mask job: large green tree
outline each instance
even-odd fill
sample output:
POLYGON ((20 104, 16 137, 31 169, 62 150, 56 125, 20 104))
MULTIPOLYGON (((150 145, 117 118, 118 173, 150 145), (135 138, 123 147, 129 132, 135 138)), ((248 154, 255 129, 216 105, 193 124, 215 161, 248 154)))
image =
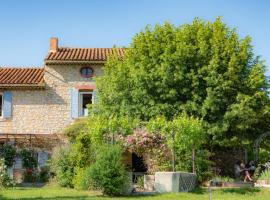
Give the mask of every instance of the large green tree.
POLYGON ((196 18, 191 24, 187 24, 177 27, 169 23, 162 25, 157 25, 153 28, 148 27, 134 37, 130 47, 126 49, 125 57, 121 58, 113 55, 106 64, 103 76, 97 79, 99 101, 97 110, 110 116, 127 116, 131 118, 139 118, 145 121, 157 116, 163 115, 170 119, 184 112, 189 115, 195 116, 204 120, 207 132, 212 142, 227 145, 248 143, 259 134, 268 129, 270 116, 268 90, 268 80, 265 75, 266 67, 260 58, 254 55, 250 37, 240 38, 236 30, 229 27, 218 18, 213 22, 206 22, 196 18))

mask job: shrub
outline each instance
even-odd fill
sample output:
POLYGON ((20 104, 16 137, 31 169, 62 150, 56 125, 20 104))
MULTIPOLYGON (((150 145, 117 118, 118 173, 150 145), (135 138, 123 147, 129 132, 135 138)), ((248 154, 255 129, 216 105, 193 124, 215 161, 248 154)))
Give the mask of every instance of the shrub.
POLYGON ((201 183, 209 179, 213 176, 213 172, 211 168, 211 165, 214 163, 208 158, 212 155, 211 154, 207 149, 200 149, 196 151, 195 163, 196 167, 196 172, 197 178, 199 183, 201 183))
POLYGON ((139 176, 137 179, 137 187, 140 189, 144 189, 144 176, 139 176))
POLYGON ((50 170, 48 166, 44 166, 43 168, 42 166, 38 175, 38 180, 41 182, 48 182, 50 177, 50 170))
MULTIPOLYGON (((269 161, 270 159, 270 151, 266 148, 260 147, 259 154, 260 161, 261 163, 265 163, 269 161)), ((269 142, 266 140, 262 142, 266 143, 266 141, 269 142)), ((263 145, 262 143, 261 146, 263 145)))
POLYGON ((16 157, 16 149, 13 145, 5 144, 4 145, 0 147, 0 157, 4 158, 5 164, 7 167, 11 167, 13 165, 15 157, 16 157))
POLYGON ((95 148, 91 139, 91 134, 87 133, 88 129, 88 123, 87 119, 79 119, 74 123, 66 128, 64 132, 69 138, 69 141, 71 144, 72 151, 70 152, 70 156, 75 158, 74 161, 74 165, 79 168, 84 168, 94 162, 94 154, 95 148))
POLYGON ((7 171, 7 166, 5 165, 5 161, 2 157, 0 160, 0 188, 3 188, 10 187, 14 186, 14 182, 9 178, 7 171))
POLYGON ((24 168, 29 169, 34 169, 38 166, 38 162, 36 153, 32 150, 28 149, 22 149, 20 153, 22 160, 23 164, 22 162, 24 168))
POLYGON ((74 187, 74 184, 76 185, 75 187, 80 188, 80 180, 81 174, 83 169, 92 164, 95 160, 95 149, 92 143, 90 135, 83 132, 79 133, 78 131, 78 135, 74 138, 73 143, 60 148, 55 149, 52 155, 51 162, 51 166, 52 172, 56 175, 56 179, 60 186, 67 187, 74 187))
MULTIPOLYGON (((213 176, 213 174, 211 170, 211 166, 212 162, 209 160, 210 154, 210 153, 208 150, 204 149, 198 149, 196 152, 195 162, 196 168, 196 173, 198 182, 201 183, 207 180, 213 176)), ((177 154, 176 158, 176 170, 179 171, 183 171, 192 172, 192 162, 191 158, 192 156, 192 152, 190 151, 182 151, 184 150, 175 153, 177 154)))
POLYGON ((97 154, 96 161, 90 168, 89 174, 93 182, 94 186, 102 190, 103 194, 110 195, 108 196, 113 196, 120 195, 123 191, 124 187, 128 180, 127 175, 124 164, 123 165, 122 158, 123 152, 122 148, 118 145, 112 145, 110 146, 101 147, 97 154))
POLYGON ((258 164, 258 166, 257 166, 255 171, 254 174, 253 180, 255 181, 260 180, 270 180, 270 172, 269 163, 264 163, 266 164, 258 164))
POLYGON ((79 119, 74 122, 74 123, 70 125, 64 130, 64 134, 71 140, 69 141, 75 141, 76 137, 81 133, 86 133, 88 132, 87 119, 79 119))
POLYGON ((259 177, 258 180, 270 180, 270 170, 266 170, 262 172, 259 177))
POLYGON ((56 175, 56 179, 60 186, 67 187, 73 187, 73 180, 74 174, 75 164, 74 164, 76 159, 72 157, 71 151, 72 149, 70 145, 68 145, 55 149, 52 155, 52 157, 50 161, 50 165, 52 170, 55 174, 56 175))
POLYGON ((74 144, 72 144, 72 157, 73 157, 77 158, 74 160, 76 160, 74 164, 79 168, 84 168, 87 166, 91 165, 94 161, 95 158, 94 157, 95 148, 93 145, 89 134, 82 133, 77 136, 77 137, 74 144))
POLYGON ((38 173, 36 169, 30 168, 26 168, 26 170, 24 174, 24 182, 33 183, 37 181, 38 179, 38 173))
POLYGON ((214 177, 212 181, 215 182, 234 182, 234 179, 229 177, 223 176, 218 176, 214 177))
POLYGON ((74 188, 79 189, 85 189, 83 185, 85 184, 83 184, 84 180, 84 175, 85 169, 83 168, 78 168, 76 169, 75 170, 75 175, 73 179, 73 182, 74 188))
POLYGON ((90 172, 91 168, 89 167, 84 168, 76 169, 76 174, 73 181, 74 187, 77 189, 87 190, 91 188, 93 185, 91 181, 91 176, 90 172))

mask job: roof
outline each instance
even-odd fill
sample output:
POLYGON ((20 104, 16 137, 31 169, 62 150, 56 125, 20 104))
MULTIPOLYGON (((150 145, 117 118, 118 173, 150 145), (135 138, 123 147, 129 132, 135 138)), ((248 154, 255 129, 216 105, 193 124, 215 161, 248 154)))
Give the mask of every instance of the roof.
POLYGON ((43 87, 44 85, 44 68, 18 68, 4 67, 0 67, 0 88, 13 87, 30 87, 28 86, 35 87, 43 87))
POLYGON ((111 55, 115 52, 119 57, 123 57, 124 55, 124 48, 62 48, 57 48, 59 49, 55 52, 50 52, 46 58, 45 57, 45 62, 46 64, 69 63, 74 63, 79 62, 88 63, 86 62, 93 63, 105 63, 108 58, 111 55))

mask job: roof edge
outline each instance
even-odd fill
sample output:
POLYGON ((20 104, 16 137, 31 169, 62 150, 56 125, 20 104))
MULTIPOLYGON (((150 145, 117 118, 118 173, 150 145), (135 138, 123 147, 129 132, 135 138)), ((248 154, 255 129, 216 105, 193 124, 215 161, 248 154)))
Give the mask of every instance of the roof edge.
POLYGON ((32 67, 16 66, 0 66, 0 69, 44 69, 44 66, 40 67, 35 66, 34 68, 34 66, 32 67))
POLYGON ((27 88, 36 89, 45 89, 45 83, 40 83, 36 84, 0 84, 0 89, 23 89, 27 88))
POLYGON ((71 65, 74 64, 104 64, 107 62, 105 61, 80 61, 68 60, 62 61, 64 60, 46 60, 45 58, 45 65, 55 65, 60 64, 58 65, 67 64, 71 65))

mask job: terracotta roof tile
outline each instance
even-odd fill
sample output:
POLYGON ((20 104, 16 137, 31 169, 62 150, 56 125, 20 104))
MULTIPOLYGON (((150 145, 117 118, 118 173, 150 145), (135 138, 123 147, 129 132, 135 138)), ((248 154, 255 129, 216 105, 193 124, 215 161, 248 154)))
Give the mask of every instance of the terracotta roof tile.
POLYGON ((50 52, 46 58, 45 57, 45 62, 49 63, 67 61, 74 61, 93 62, 105 62, 109 56, 113 53, 114 49, 119 58, 124 56, 124 48, 74 48, 59 48, 57 52, 50 52))
POLYGON ((0 88, 2 84, 3 85, 28 85, 35 86, 42 85, 44 82, 44 68, 12 68, 0 67, 0 88))

